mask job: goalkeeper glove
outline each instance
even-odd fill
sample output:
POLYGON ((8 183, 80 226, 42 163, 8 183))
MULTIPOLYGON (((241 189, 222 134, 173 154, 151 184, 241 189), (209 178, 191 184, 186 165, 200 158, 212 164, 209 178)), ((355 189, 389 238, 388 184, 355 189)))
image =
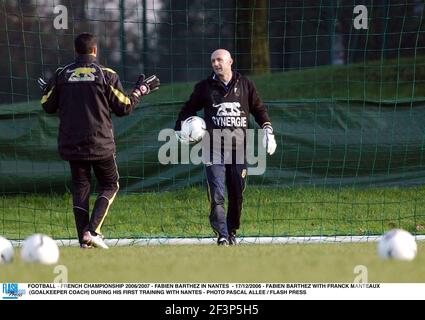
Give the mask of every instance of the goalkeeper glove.
POLYGON ((134 87, 133 92, 137 92, 138 94, 143 96, 151 93, 154 91, 158 90, 160 85, 160 81, 158 77, 156 75, 152 75, 146 79, 144 74, 141 74, 138 79, 134 87))
POLYGON ((47 86, 47 82, 41 77, 40 76, 37 80, 38 85, 43 92, 46 90, 47 86))
POLYGON ((263 141, 263 146, 266 150, 269 155, 272 155, 275 151, 277 146, 273 132, 273 129, 271 125, 268 124, 263 127, 264 134, 263 141))

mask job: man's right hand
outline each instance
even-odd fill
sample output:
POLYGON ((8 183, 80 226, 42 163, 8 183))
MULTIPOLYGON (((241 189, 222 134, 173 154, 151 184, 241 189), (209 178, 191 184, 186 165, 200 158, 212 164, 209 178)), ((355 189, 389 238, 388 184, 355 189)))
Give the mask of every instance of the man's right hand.
POLYGON ((40 76, 37 80, 38 85, 43 92, 44 92, 47 87, 47 82, 41 77, 40 76))
POLYGON ((144 96, 149 94, 159 89, 160 83, 159 79, 156 75, 152 75, 146 79, 144 74, 143 74, 141 75, 140 75, 135 85, 134 90, 135 91, 137 91, 140 95, 144 96))

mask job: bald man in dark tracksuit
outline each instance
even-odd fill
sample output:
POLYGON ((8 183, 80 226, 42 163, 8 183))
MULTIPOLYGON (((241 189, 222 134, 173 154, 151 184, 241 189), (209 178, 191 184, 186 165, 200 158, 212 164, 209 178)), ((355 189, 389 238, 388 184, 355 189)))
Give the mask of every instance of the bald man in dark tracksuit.
POLYGON ((248 126, 249 114, 253 115, 257 123, 264 131, 264 137, 263 144, 269 154, 273 154, 276 148, 276 144, 267 110, 260 98, 252 82, 231 68, 233 61, 229 52, 224 49, 218 49, 211 54, 211 62, 213 72, 210 77, 197 83, 192 94, 180 112, 175 127, 176 135, 184 142, 181 133, 181 123, 186 119, 195 115, 200 111, 204 110, 204 118, 210 139, 210 158, 206 162, 205 166, 211 209, 209 217, 211 226, 218 237, 217 244, 222 246, 237 245, 236 232, 239 228, 247 173, 247 166, 245 157, 246 153, 237 150, 245 150, 245 137, 248 126), (213 147, 214 133, 217 129, 221 133, 226 132, 233 137, 231 145, 221 145, 218 149, 213 147), (226 216, 224 206, 225 190, 226 186, 228 193, 228 208, 226 216))

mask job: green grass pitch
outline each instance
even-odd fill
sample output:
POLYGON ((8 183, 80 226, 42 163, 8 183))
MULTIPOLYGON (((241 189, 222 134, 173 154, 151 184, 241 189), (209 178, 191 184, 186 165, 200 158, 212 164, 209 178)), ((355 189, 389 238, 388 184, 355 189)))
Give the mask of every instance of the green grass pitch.
MULTIPOLYGON (((268 188, 249 185, 246 191, 239 235, 246 236, 276 236, 358 235, 363 236, 378 235, 393 228, 402 228, 412 233, 424 233, 425 219, 423 212, 425 194, 425 187, 405 188, 370 188, 366 189, 344 188, 339 189, 327 188, 268 188)), ((209 208, 206 189, 201 187, 194 187, 175 191, 133 194, 119 194, 111 207, 102 231, 107 239, 116 238, 170 237, 213 237, 208 218, 209 208)), ((34 233, 44 233, 55 238, 76 239, 76 234, 70 194, 59 196, 35 195, 10 196, 0 198, 0 234, 10 239, 22 239, 34 233)))
MULTIPOLYGON (((367 282, 425 282, 425 275, 422 271, 425 259, 421 253, 425 248, 425 243, 419 242, 417 258, 411 262, 387 260, 381 260, 376 253, 377 243, 371 243, 261 245, 243 245, 225 248, 212 245, 172 246, 168 245, 137 247, 116 247, 109 250, 100 250, 96 249, 84 250, 68 247, 61 247, 61 256, 58 264, 67 267, 69 282, 195 282, 237 282, 260 283, 275 282, 353 282, 358 274, 353 272, 356 266, 362 265, 367 268, 367 282)), ((45 266, 22 263, 17 250, 14 262, 8 265, 0 265, 0 282, 53 282, 58 275, 54 273, 55 266, 45 266)))

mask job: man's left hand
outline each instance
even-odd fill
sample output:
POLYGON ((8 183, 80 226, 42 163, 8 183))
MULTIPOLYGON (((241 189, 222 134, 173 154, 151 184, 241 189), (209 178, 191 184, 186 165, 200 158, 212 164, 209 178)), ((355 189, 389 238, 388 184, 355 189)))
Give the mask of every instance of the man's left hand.
POLYGON ((272 129, 271 125, 265 125, 263 128, 264 133, 263 142, 263 146, 266 150, 269 155, 275 154, 274 153, 275 151, 277 146, 275 138, 273 132, 273 127, 272 129))
POLYGON ((152 75, 146 79, 144 74, 140 75, 135 85, 134 90, 139 92, 140 95, 144 96, 149 94, 159 89, 160 83, 159 79, 156 75, 152 75))

